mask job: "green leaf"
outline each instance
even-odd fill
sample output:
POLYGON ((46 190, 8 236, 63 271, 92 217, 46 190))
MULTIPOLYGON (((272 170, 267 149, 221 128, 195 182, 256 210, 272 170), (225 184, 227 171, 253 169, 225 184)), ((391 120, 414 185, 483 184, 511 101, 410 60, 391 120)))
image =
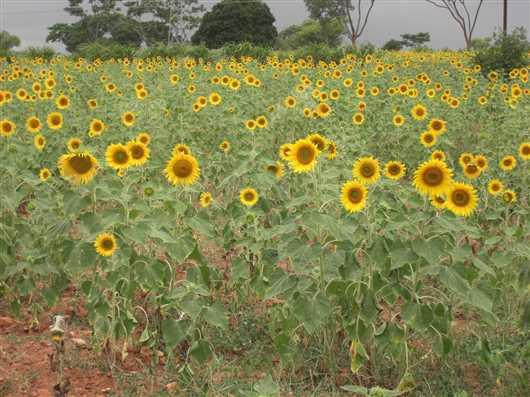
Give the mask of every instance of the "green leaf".
POLYGON ((215 238, 215 230, 213 226, 208 222, 198 217, 191 218, 185 218, 184 221, 185 224, 198 233, 202 234, 210 238, 215 238))
POLYGON ((162 320, 161 327, 163 337, 165 342, 169 347, 173 348, 185 339, 186 335, 184 324, 181 320, 177 320, 170 318, 166 318, 162 320))
POLYGON ((439 260, 444 251, 444 241, 438 238, 433 238, 426 241, 424 240, 414 240, 411 244, 412 248, 417 255, 425 259, 429 265, 435 265, 439 264, 439 260))
POLYGON ((227 331, 228 325, 228 320, 226 312, 224 307, 220 303, 216 302, 211 306, 207 307, 204 313, 204 318, 208 323, 212 325, 220 328, 227 331))
POLYGON ((314 333, 324 322, 324 321, 330 312, 329 302, 322 295, 318 295, 314 298, 310 299, 302 295, 300 295, 295 301, 293 307, 295 316, 304 326, 310 334, 314 333))
POLYGON ((468 296, 467 296, 469 303, 479 308, 491 313, 492 312, 493 302, 486 294, 477 288, 472 288, 469 292, 468 296))
POLYGON ((479 269, 480 270, 493 276, 495 276, 495 272, 494 271, 491 267, 487 265, 478 258, 476 257, 474 257, 472 261, 473 265, 479 269))
POLYGON ((457 273, 456 271, 449 267, 445 266, 440 271, 440 279, 445 286, 451 290, 466 296, 470 288, 468 282, 457 273))
POLYGON ((278 396, 280 392, 279 388, 273 380, 272 376, 269 374, 263 378, 257 383, 253 387, 256 392, 259 393, 260 397, 263 396, 270 397, 274 397, 278 396))
POLYGON ((190 348, 189 353, 197 362, 201 364, 206 362, 212 357, 213 353, 208 342, 203 340, 199 340, 194 342, 190 348))
POLYGON ((195 241, 191 235, 187 235, 177 240, 175 243, 166 244, 166 248, 167 252, 175 262, 180 264, 190 257, 194 250, 196 245, 195 241))
POLYGON ((266 289, 263 299, 265 300, 270 299, 288 290, 296 285, 296 281, 287 274, 285 274, 274 282, 270 287, 266 289))

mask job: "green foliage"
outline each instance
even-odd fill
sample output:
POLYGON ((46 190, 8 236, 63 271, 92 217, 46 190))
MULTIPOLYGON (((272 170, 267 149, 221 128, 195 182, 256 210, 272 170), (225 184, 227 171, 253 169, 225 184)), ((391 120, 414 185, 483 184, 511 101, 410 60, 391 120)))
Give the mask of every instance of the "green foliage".
POLYGON ((103 41, 97 41, 93 43, 80 44, 75 53, 75 57, 81 57, 90 60, 98 59, 105 60, 113 58, 115 59, 122 58, 131 58, 135 56, 136 48, 115 43, 103 41))
POLYGON ((147 34, 144 37, 146 43, 161 41, 168 43, 185 41, 187 37, 187 32, 194 30, 200 24, 200 19, 199 15, 206 11, 204 5, 199 4, 199 0, 133 0, 125 3, 128 15, 140 21, 142 16, 148 15, 150 18, 154 18, 147 22, 140 22, 144 25, 144 30, 147 34))
POLYGON ((56 54, 55 50, 51 47, 47 46, 43 46, 41 47, 29 47, 22 52, 22 55, 31 58, 41 59, 48 60, 48 61, 53 58, 56 54))
POLYGON ((522 27, 515 29, 511 34, 495 33, 491 39, 491 43, 486 46, 487 43, 481 43, 481 47, 475 55, 473 61, 482 67, 482 71, 485 75, 491 71, 500 71, 506 74, 513 69, 522 67, 527 65, 529 61, 528 56, 530 49, 530 44, 526 36, 525 28, 522 27))
POLYGON ((272 46, 277 36, 277 32, 274 23, 275 19, 267 5, 259 0, 251 0, 243 2, 236 0, 224 0, 213 6, 212 10, 206 13, 203 18, 199 28, 192 37, 192 43, 196 44, 203 43, 209 48, 219 48, 225 44, 247 42, 261 46, 272 46))
POLYGON ((222 47, 222 53, 224 57, 230 58, 234 58, 240 61, 244 57, 253 57, 261 62, 265 62, 267 58, 271 55, 273 49, 264 47, 256 46, 247 42, 242 43, 238 43, 228 44, 222 47))
POLYGON ((0 31, 0 53, 5 53, 15 47, 19 46, 21 42, 20 43, 20 39, 16 36, 11 34, 4 30, 0 31))
POLYGON ((418 48, 423 46, 430 41, 430 34, 427 32, 418 32, 420 33, 412 34, 401 34, 402 42, 404 47, 413 48, 418 48))
POLYGON ((139 47, 143 40, 138 23, 132 19, 125 16, 119 13, 107 13, 84 16, 80 21, 70 24, 60 23, 49 27, 49 33, 46 39, 49 42, 62 42, 69 52, 75 52, 80 45, 97 41, 128 46, 139 47))
POLYGON ((398 51, 402 49, 403 47, 403 42, 399 40, 393 39, 391 39, 385 43, 382 48, 382 49, 392 51, 398 51))
POLYGON ((300 25, 293 25, 287 28, 279 34, 277 46, 281 49, 294 49, 305 46, 316 44, 325 44, 331 46, 336 46, 340 44, 340 38, 344 31, 344 27, 338 19, 334 18, 321 23, 311 19, 306 21, 300 25))

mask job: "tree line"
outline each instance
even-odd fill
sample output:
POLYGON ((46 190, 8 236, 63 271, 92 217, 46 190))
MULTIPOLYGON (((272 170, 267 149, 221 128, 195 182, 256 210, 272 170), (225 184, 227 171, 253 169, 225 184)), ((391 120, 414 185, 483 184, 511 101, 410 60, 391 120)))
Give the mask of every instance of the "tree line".
MULTIPOLYGON (((61 42, 69 52, 75 52, 81 45, 89 43, 116 44, 137 47, 163 43, 167 45, 190 41, 194 44, 203 44, 209 48, 218 48, 230 43, 247 42, 256 45, 288 49, 310 44, 339 45, 346 37, 354 48, 366 29, 373 10, 377 5, 378 0, 304 0, 311 19, 299 25, 293 25, 278 34, 274 25, 275 19, 266 3, 259 0, 223 0, 217 3, 207 12, 200 0, 68 0, 68 5, 63 9, 78 20, 72 23, 57 23, 48 28, 47 42, 61 42)), ((470 48, 484 0, 421 0, 444 10, 463 34, 466 48, 470 48)), ((420 48, 430 40, 429 33, 401 35, 401 39, 390 39, 383 48, 393 50, 408 48, 420 48)), ((0 50, 21 44, 4 32, 0 37, 0 50)))

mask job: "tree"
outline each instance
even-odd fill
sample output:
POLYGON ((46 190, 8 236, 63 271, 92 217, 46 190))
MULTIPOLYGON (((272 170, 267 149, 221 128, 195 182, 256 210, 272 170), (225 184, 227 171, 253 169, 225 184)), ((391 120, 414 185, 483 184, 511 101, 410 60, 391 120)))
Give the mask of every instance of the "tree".
POLYGON ((145 15, 149 15, 156 19, 154 21, 142 22, 142 27, 146 33, 147 42, 153 41, 158 31, 158 36, 162 36, 159 29, 162 29, 165 35, 161 41, 166 41, 168 45, 172 42, 181 42, 186 40, 188 32, 194 29, 199 25, 201 17, 200 16, 205 10, 204 6, 199 4, 199 0, 132 0, 125 3, 128 10, 128 15, 136 18, 140 18, 145 15))
POLYGON ((20 39, 16 36, 11 34, 4 30, 3 30, 1 31, 0 32, 0 52, 6 52, 20 45, 20 39))
POLYGON ((430 34, 427 32, 419 32, 421 33, 411 34, 401 34, 400 36, 402 39, 402 43, 404 47, 416 48, 420 48, 421 47, 426 43, 430 41, 430 34))
POLYGON ((355 46, 358 39, 363 33, 365 29, 371 12, 376 0, 304 0, 311 17, 323 23, 331 18, 339 18, 343 24, 348 33, 352 46, 355 46), (368 3, 364 10, 362 5, 368 3))
POLYGON ((272 46, 278 34, 274 25, 275 19, 267 5, 259 0, 223 0, 213 6, 212 10, 205 14, 198 29, 192 37, 192 43, 196 44, 203 43, 210 48, 218 48, 227 43, 235 43, 248 42, 256 45, 267 46, 272 46))
POLYGON ((398 51, 402 49, 403 47, 403 42, 400 40, 392 39, 388 41, 383 45, 382 49, 390 51, 398 51))
POLYGON ((329 46, 337 46, 340 42, 340 38, 344 31, 344 28, 341 22, 337 18, 333 19, 329 19, 324 25, 312 19, 306 21, 300 25, 293 25, 280 32, 278 36, 278 42, 280 47, 287 49, 291 49, 314 44, 325 44, 329 46))
POLYGON ((79 21, 69 24, 62 23, 56 24, 48 28, 49 32, 46 39, 49 42, 62 42, 68 51, 73 52, 81 45, 86 43, 99 42, 115 43, 123 45, 138 47, 144 40, 140 23, 122 14, 120 6, 121 0, 88 0, 89 9, 83 8, 83 0, 69 0, 69 5, 64 9, 73 16, 80 18, 79 21))
POLYGON ((451 16, 457 23, 463 32, 467 49, 469 49, 471 45, 473 33, 475 29, 479 13, 484 1, 485 0, 479 0, 476 8, 474 12, 468 8, 469 0, 466 5, 466 0, 425 0, 429 3, 439 8, 447 10, 451 16))

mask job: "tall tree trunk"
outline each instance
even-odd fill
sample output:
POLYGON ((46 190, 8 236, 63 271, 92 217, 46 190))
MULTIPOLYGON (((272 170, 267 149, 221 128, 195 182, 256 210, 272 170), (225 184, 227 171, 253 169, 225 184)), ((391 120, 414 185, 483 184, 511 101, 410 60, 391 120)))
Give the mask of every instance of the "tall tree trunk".
POLYGON ((356 44, 358 36, 357 37, 356 32, 354 32, 352 33, 350 38, 352 47, 355 48, 356 46, 356 44))

